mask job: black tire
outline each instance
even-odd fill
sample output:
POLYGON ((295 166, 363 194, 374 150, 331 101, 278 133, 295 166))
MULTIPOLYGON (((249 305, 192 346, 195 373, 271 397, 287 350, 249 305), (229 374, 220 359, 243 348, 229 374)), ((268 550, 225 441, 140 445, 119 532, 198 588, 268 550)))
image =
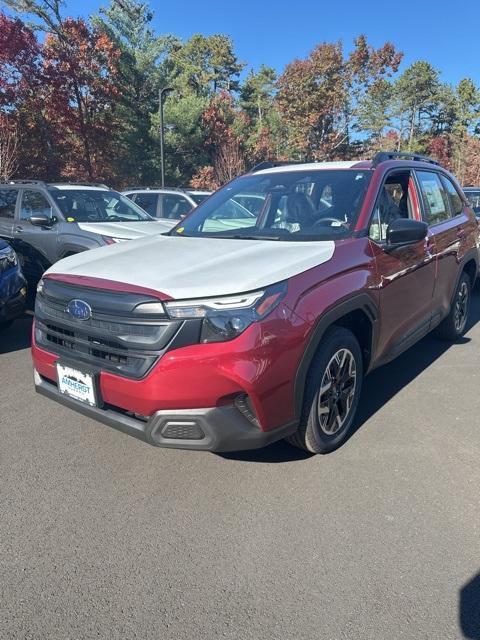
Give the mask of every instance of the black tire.
POLYGON ((471 296, 471 282, 467 273, 463 272, 457 285, 449 313, 435 330, 435 335, 440 339, 448 341, 455 341, 462 337, 465 332, 468 320, 471 296))
POLYGON ((306 382, 300 426, 296 432, 287 438, 287 441, 297 447, 313 453, 328 453, 338 448, 347 438, 351 430, 360 397, 363 378, 363 361, 360 347, 354 335, 348 330, 339 326, 333 326, 325 333, 311 364, 306 382), (323 401, 320 395, 322 382, 327 378, 330 387, 323 392, 323 401), (339 362, 343 357, 344 353, 343 370, 339 362), (322 414, 320 410, 322 402, 324 404, 322 414))

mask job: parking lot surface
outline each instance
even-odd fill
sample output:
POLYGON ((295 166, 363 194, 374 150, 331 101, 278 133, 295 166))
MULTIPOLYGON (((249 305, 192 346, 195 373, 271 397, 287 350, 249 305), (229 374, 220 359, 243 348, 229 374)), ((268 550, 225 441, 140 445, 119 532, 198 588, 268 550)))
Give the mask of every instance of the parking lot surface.
POLYGON ((428 337, 391 364, 374 373, 366 380, 357 431, 342 449, 327 456, 310 457, 282 442, 260 451, 224 455, 156 449, 60 407, 34 394, 29 349, 30 318, 22 320, 0 335, 0 638, 29 639, 242 639, 480 639, 480 296, 474 298, 470 330, 462 342, 452 346, 428 337))

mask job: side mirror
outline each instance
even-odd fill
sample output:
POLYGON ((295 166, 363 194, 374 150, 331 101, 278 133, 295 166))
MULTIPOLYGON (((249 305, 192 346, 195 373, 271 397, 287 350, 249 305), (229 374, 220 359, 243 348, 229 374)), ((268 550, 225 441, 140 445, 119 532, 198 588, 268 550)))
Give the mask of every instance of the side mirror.
POLYGON ((418 220, 403 218, 398 218, 390 223, 387 229, 386 236, 387 243, 386 250, 392 250, 398 247, 416 243, 425 239, 428 232, 428 227, 427 223, 418 220))
POLYGON ((50 227, 54 224, 56 220, 53 216, 49 216, 45 214, 36 214, 31 216, 29 220, 32 225, 42 227, 50 227))

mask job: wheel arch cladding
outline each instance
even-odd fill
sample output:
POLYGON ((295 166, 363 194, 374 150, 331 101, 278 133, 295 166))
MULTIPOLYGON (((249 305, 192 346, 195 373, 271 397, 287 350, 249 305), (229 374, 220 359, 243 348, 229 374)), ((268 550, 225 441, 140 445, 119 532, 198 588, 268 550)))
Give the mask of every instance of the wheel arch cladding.
POLYGON ((474 258, 470 258, 463 264, 462 272, 465 272, 469 276, 472 288, 474 285, 477 277, 478 271, 478 267, 477 263, 474 258))
POLYGON ((297 370, 294 386, 295 415, 298 419, 301 414, 306 381, 312 361, 326 331, 333 325, 341 326, 351 331, 358 341, 363 355, 364 372, 367 372, 372 361, 372 354, 375 342, 378 322, 378 310, 372 298, 366 294, 362 294, 349 299, 345 300, 323 314, 318 320, 311 334, 297 370))

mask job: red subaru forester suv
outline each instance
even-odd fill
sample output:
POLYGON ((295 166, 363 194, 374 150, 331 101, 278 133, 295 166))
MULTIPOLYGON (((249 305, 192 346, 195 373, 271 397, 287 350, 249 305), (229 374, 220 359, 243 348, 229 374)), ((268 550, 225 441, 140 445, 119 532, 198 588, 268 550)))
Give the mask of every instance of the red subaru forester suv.
POLYGON ((455 340, 465 332, 471 291, 478 272, 478 224, 455 178, 431 159, 405 154, 380 153, 371 161, 284 165, 265 163, 219 190, 168 233, 121 243, 72 256, 55 264, 42 278, 37 295, 32 348, 37 391, 81 413, 158 446, 220 451, 259 447, 283 438, 312 452, 325 453, 337 448, 351 432, 365 374, 399 355, 433 329, 443 338, 455 340))

